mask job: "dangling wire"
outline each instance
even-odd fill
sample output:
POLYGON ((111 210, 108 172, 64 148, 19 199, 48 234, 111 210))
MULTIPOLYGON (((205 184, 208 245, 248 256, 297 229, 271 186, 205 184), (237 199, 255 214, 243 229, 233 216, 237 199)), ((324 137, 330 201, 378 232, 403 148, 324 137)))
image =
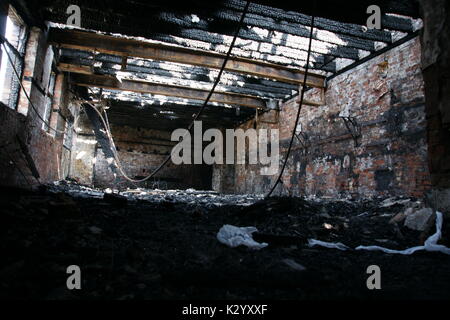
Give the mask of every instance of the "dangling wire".
MULTIPOLYGON (((237 38, 242 26, 245 17, 248 11, 249 6, 252 1, 247 1, 242 14, 240 18, 238 26, 225 58, 214 83, 207 97, 199 111, 195 116, 191 122, 187 129, 187 133, 190 132, 194 124, 203 112, 215 90, 220 80, 235 44, 237 38)), ((110 141, 118 168, 121 174, 129 181, 138 183, 146 181, 154 176, 168 163, 171 158, 171 154, 169 154, 165 160, 149 175, 141 179, 133 179, 127 176, 121 165, 113 139, 107 121, 97 109, 91 103, 85 103, 96 111, 102 121, 103 125, 105 126, 105 130, 110 141)), ((184 141, 186 134, 182 138, 184 141)), ((106 116, 106 110, 105 113, 106 116)))
MULTIPOLYGON (((214 83, 207 97, 199 111, 189 125, 187 129, 187 133, 191 130, 197 120, 203 112, 208 103, 216 88, 219 83, 228 61, 229 60, 237 38, 244 22, 244 19, 248 11, 251 1, 247 1, 243 11, 237 28, 227 53, 214 83)), ((132 182, 143 182, 153 177, 168 163, 171 158, 171 153, 167 157, 154 171, 144 178, 140 179, 134 179, 129 177, 125 172, 120 161, 118 153, 114 143, 109 125, 106 114, 104 110, 105 116, 104 118, 101 112, 96 109, 98 108, 87 102, 85 104, 93 108, 97 113, 105 128, 106 134, 110 142, 113 154, 116 161, 117 167, 125 179, 132 182)), ((181 138, 185 140, 186 134, 181 138)))
POLYGON ((292 134, 287 152, 279 175, 273 186, 269 192, 266 196, 266 198, 271 196, 271 195, 277 186, 281 181, 282 176, 284 172, 292 147, 296 129, 299 121, 301 111, 304 98, 307 77, 309 69, 309 64, 312 44, 313 32, 315 16, 313 14, 311 17, 311 22, 309 42, 306 64, 303 83, 299 103, 299 107, 297 113, 296 120, 294 125, 292 134))

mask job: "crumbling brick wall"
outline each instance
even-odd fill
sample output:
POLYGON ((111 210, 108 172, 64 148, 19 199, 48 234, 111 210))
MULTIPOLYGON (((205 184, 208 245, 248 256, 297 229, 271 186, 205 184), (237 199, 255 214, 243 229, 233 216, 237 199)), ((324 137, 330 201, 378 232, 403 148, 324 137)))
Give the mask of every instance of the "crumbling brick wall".
MULTIPOLYGON (((92 125, 85 115, 81 115, 78 125, 77 137, 73 152, 71 173, 70 177, 84 184, 93 185, 97 187, 144 187, 164 189, 184 188, 211 189, 211 166, 190 164, 175 165, 170 161, 156 176, 143 183, 135 183, 127 181, 117 169, 115 176, 112 167, 116 167, 112 159, 107 159, 92 129, 92 125)), ((166 159, 176 142, 170 141, 171 132, 111 124, 111 131, 123 169, 127 175, 133 179, 140 179, 150 174, 166 159)))
MULTIPOLYGON (((319 107, 303 106, 300 120, 303 132, 308 136, 305 141, 306 149, 296 138, 283 178, 283 184, 278 187, 276 193, 296 195, 310 195, 340 197, 349 196, 405 195, 421 197, 430 187, 430 180, 427 162, 427 154, 424 88, 420 64, 421 53, 419 39, 415 38, 357 67, 330 80, 325 93, 325 105, 319 107), (362 135, 355 142, 339 114, 344 108, 348 108, 351 116, 355 118, 362 135)), ((259 165, 234 165, 234 188, 221 188, 216 184, 216 189, 225 192, 250 193, 267 193, 277 176, 263 176, 259 174, 259 165)), ((280 132, 280 167, 287 149, 294 124, 298 105, 295 101, 300 98, 296 97, 281 105, 279 124, 258 123, 257 128, 278 128, 280 132)), ((307 92, 306 97, 311 100, 320 100, 318 88, 307 92)), ((254 126, 254 119, 240 126, 245 129, 254 126)), ((270 114, 265 114, 260 120, 274 116, 270 114)))
MULTIPOLYGON (((0 105, 0 125, 2 129, 0 133, 0 143, 3 155, 1 158, 0 169, 1 174, 0 179, 2 185, 27 187, 38 183, 31 173, 29 162, 24 160, 24 155, 17 141, 17 136, 25 144, 27 152, 39 174, 39 183, 45 183, 64 178, 61 165, 63 142, 63 134, 58 134, 43 129, 42 122, 32 108, 22 90, 19 96, 17 110, 11 109, 4 105, 0 105), (6 153, 14 159, 9 158, 6 153)), ((45 107, 45 89, 51 69, 52 59, 45 59, 48 49, 46 34, 37 28, 32 28, 27 42, 24 69, 22 82, 34 106, 42 117, 44 115, 45 107)), ((66 122, 62 116, 67 111, 66 102, 66 92, 63 88, 65 80, 61 77, 60 82, 56 89, 52 107, 59 111, 54 113, 51 118, 53 127, 64 130, 66 122)))

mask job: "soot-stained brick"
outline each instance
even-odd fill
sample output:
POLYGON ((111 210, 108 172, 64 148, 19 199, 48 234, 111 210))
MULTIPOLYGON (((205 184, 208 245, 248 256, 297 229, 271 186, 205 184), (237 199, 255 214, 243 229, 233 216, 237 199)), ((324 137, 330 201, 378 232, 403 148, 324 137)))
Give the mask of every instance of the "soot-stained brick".
MULTIPOLYGON (((316 107, 302 106, 300 120, 302 131, 308 135, 308 151, 306 155, 303 145, 295 139, 283 179, 290 185, 285 188, 278 188, 276 192, 299 195, 368 197, 383 196, 388 192, 394 195, 423 196, 430 187, 427 147, 425 132, 427 120, 425 119, 423 78, 420 69, 420 40, 415 38, 353 69, 330 80, 325 93, 325 105, 316 107), (356 146, 339 113, 350 105, 350 115, 361 128, 361 135, 356 146), (379 65, 387 60, 390 68, 381 74, 379 65), (404 171, 401 166, 408 167, 404 171)), ((284 160, 291 136, 298 106, 294 98, 285 102, 281 107, 278 124, 271 124, 270 128, 280 129, 280 167, 284 160)), ((235 184, 227 192, 251 192, 244 183, 250 177, 254 183, 262 186, 262 191, 268 191, 272 185, 266 186, 261 181, 269 181, 254 170, 259 170, 260 166, 255 166, 245 171, 240 171, 239 178, 234 180, 235 184)), ((319 88, 306 91, 306 98, 315 101, 321 100, 319 88)), ((244 128, 251 128, 251 120, 239 127, 244 128)), ((433 162, 435 168, 440 165, 433 162)))

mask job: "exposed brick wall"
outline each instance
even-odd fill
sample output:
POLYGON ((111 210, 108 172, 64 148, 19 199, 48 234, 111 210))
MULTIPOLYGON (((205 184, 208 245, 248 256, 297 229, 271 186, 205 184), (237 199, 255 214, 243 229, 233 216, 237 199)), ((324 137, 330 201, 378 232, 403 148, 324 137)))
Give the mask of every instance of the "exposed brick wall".
MULTIPOLYGON (((24 142, 40 176, 39 182, 45 183, 64 178, 61 165, 63 142, 63 135, 48 131, 42 130, 42 123, 31 106, 23 92, 21 91, 17 110, 10 109, 3 105, 0 106, 0 125, 3 129, 0 133, 0 145, 4 147, 2 152, 6 152, 14 158, 15 164, 4 154, 1 158, 0 168, 1 174, 1 184, 5 185, 26 186, 30 184, 22 177, 21 170, 32 185, 38 184, 36 180, 32 178, 29 166, 23 159, 23 154, 17 142, 16 135, 24 142)), ((44 59, 49 52, 45 34, 40 29, 32 28, 30 33, 25 56, 25 66, 23 76, 23 84, 40 115, 44 116, 45 106, 45 97, 41 89, 46 87, 51 68, 52 59, 44 59)), ((54 107, 66 111, 66 92, 62 89, 64 80, 61 78, 57 95, 54 100, 54 107)), ((51 118, 53 125, 57 125, 59 130, 64 130, 65 120, 56 112, 51 118)))
POLYGON ((37 181, 32 177, 31 172, 17 141, 16 135, 24 142, 40 176, 39 181, 45 183, 61 179, 62 177, 61 169, 62 139, 53 137, 30 121, 30 119, 1 104, 0 107, 0 125, 2 129, 0 136, 0 144, 4 153, 1 158, 0 179, 2 185, 22 186, 25 187, 29 184, 23 179, 21 171, 24 173, 31 185, 36 185, 37 181), (11 161, 17 163, 12 165, 11 161), (9 154, 13 160, 8 157, 9 154))
MULTIPOLYGON (((163 189, 170 188, 187 188, 210 189, 212 168, 205 165, 174 165, 171 161, 153 178, 144 183, 134 184, 126 180, 119 174, 115 176, 110 164, 106 158, 92 130, 92 126, 85 115, 81 115, 78 126, 77 140, 73 150, 71 177, 85 184, 92 184, 98 187, 133 187, 137 186, 163 189)), ((127 126, 117 126, 111 123, 111 130, 123 168, 127 175, 134 179, 145 177, 158 167, 165 159, 176 142, 170 141, 171 133, 162 131, 139 128, 134 128, 127 126)))
MULTIPOLYGON (((343 196, 407 195, 421 197, 431 187, 427 163, 426 125, 424 107, 424 90, 420 64, 420 40, 416 38, 379 56, 329 81, 325 96, 326 105, 318 107, 303 106, 300 120, 303 130, 308 136, 306 150, 296 138, 293 147, 283 179, 283 186, 278 187, 277 192, 296 195, 343 196), (350 107, 351 116, 355 117, 361 129, 361 135, 356 146, 339 114, 345 107, 350 107)), ((258 165, 235 165, 234 176, 235 188, 225 188, 216 184, 216 189, 226 192, 251 193, 264 193, 269 190, 276 176, 260 176, 258 165)), ((281 108, 279 124, 258 123, 258 128, 280 128, 280 137, 281 161, 286 152, 295 120, 297 109, 297 97, 285 103, 281 108)), ((306 97, 312 100, 320 100, 318 89, 307 91, 306 97)), ((253 120, 241 126, 243 128, 253 127, 253 120)), ((267 114, 262 119, 274 116, 267 114)))
POLYGON ((21 152, 17 141, 16 140, 16 136, 25 141, 27 135, 26 134, 25 129, 27 125, 26 117, 17 113, 16 111, 1 103, 0 104, 0 126, 2 129, 0 132, 0 180, 1 185, 23 186, 24 187, 28 186, 29 181, 34 184, 33 179, 21 152), (26 177, 25 179, 20 172, 20 169, 26 177))

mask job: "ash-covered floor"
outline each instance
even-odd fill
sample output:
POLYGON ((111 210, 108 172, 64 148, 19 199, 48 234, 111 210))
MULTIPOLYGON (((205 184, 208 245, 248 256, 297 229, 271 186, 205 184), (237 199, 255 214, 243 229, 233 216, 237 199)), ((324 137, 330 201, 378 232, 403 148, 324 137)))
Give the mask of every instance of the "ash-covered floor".
MULTIPOLYGON (((62 181, 34 192, 8 188, 0 191, 0 297, 26 299, 280 299, 310 300, 323 299, 448 299, 450 295, 450 256, 437 252, 417 252, 411 255, 388 254, 374 251, 341 250, 308 246, 308 238, 331 242, 340 242, 352 248, 362 245, 377 245, 393 249, 403 249, 419 245, 436 230, 432 223, 425 231, 414 230, 405 225, 405 213, 420 209, 423 205, 415 199, 327 200, 276 197, 264 200, 262 196, 240 195, 220 195, 213 192, 194 191, 128 190, 117 196, 62 181), (270 244, 265 249, 254 250, 244 247, 231 248, 217 241, 217 233, 224 224, 255 227, 260 231, 254 234, 254 240, 270 244), (82 289, 69 291, 66 286, 67 275, 66 268, 70 265, 80 265, 82 278, 82 289), (369 276, 366 271, 369 265, 379 265, 381 272, 381 290, 368 290, 366 283, 369 276)), ((450 246, 450 228, 449 217, 444 217, 441 244, 450 246)))

